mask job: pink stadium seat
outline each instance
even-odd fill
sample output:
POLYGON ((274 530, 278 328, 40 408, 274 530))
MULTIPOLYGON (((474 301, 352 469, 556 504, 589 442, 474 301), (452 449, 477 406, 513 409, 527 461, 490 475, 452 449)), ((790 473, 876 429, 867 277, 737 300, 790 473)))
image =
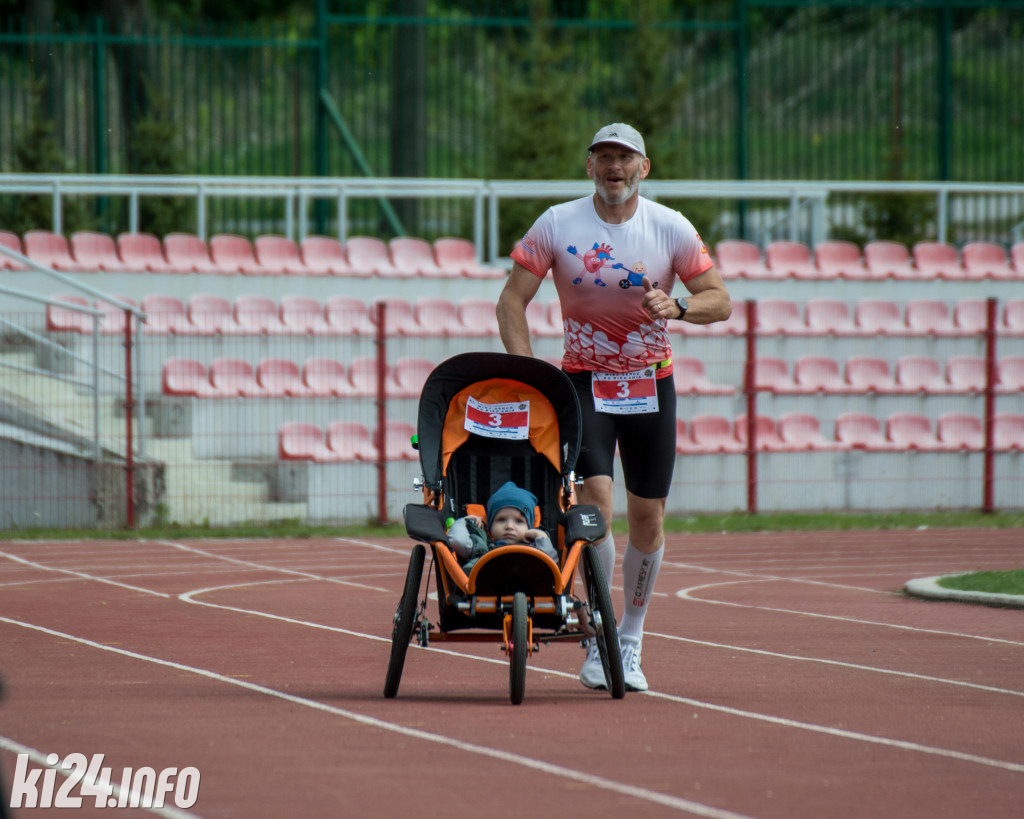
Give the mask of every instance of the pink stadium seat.
POLYGON ((986 389, 987 371, 985 359, 977 356, 956 356, 949 359, 946 366, 946 380, 951 390, 964 393, 982 392, 986 389))
POLYGON ((773 274, 762 261, 760 249, 753 242, 738 240, 722 240, 716 244, 714 256, 715 265, 721 275, 726 279, 737 278, 764 279, 772 278, 773 274))
POLYGON ((984 300, 968 299, 956 303, 953 313, 953 324, 960 335, 974 335, 987 331, 987 305, 984 300))
POLYGON ((726 418, 715 415, 702 414, 693 416, 690 420, 690 429, 689 436, 692 446, 689 450, 705 453, 739 453, 745 451, 745 446, 735 436, 732 423, 726 418))
POLYGON ((139 272, 166 273, 180 272, 165 259, 162 245, 158 237, 147 233, 125 233, 118 234, 117 241, 117 251, 121 259, 128 268, 139 272))
POLYGON ((885 438, 879 420, 873 416, 861 413, 849 412, 838 416, 835 423, 835 434, 836 440, 841 446, 853 449, 878 450, 892 449, 892 443, 885 438))
POLYGON ((400 270, 414 270, 416 275, 433 278, 448 277, 461 277, 462 273, 459 267, 442 266, 436 261, 432 245, 424 239, 413 237, 396 237, 389 240, 388 247, 391 259, 395 267, 400 270))
POLYGON ((998 390, 1002 392, 1024 392, 1024 356, 1008 356, 1000 359, 997 368, 998 374, 997 378, 998 390))
POLYGON ((370 320, 376 325, 378 318, 378 305, 383 303, 384 309, 385 336, 391 337, 400 336, 418 336, 420 329, 417 324, 411 302, 401 298, 389 296, 373 303, 369 309, 370 320))
POLYGON ((314 357, 306 360, 302 369, 302 381, 311 397, 347 397, 352 395, 354 391, 345 366, 339 361, 321 357, 314 357))
MULTIPOLYGON (((417 450, 413 449, 411 439, 416 433, 415 427, 411 423, 395 420, 386 421, 384 441, 386 460, 391 461, 417 461, 419 457, 417 450)), ((374 435, 379 435, 379 429, 374 435)))
POLYGON ((782 415, 778 423, 779 436, 786 449, 796 451, 810 450, 825 451, 836 449, 835 443, 825 438, 821 431, 819 420, 814 415, 797 412, 793 412, 782 415))
POLYGON ((827 335, 852 335, 857 333, 858 329, 855 325, 852 312, 848 304, 842 301, 826 299, 812 299, 805 305, 805 319, 807 330, 810 334, 827 335))
POLYGON ((347 421, 335 421, 329 425, 327 435, 327 447, 330 453, 330 460, 337 461, 353 461, 376 462, 378 454, 369 429, 364 425, 357 422, 347 421))
POLYGON ((721 385, 713 383, 707 378, 703 362, 699 359, 686 357, 673 357, 673 371, 677 394, 706 395, 730 395, 735 393, 736 389, 730 385, 721 385))
POLYGON ((325 275, 352 276, 356 274, 349 263, 344 247, 338 239, 329 236, 306 236, 302 241, 300 247, 300 257, 303 263, 312 275, 325 275))
POLYGON ((765 250, 766 265, 775 278, 813 279, 821 277, 821 271, 815 267, 810 248, 801 242, 778 240, 769 243, 765 250))
POLYGON ((348 259, 351 267, 357 275, 366 276, 399 277, 412 277, 416 275, 415 269, 399 269, 392 263, 387 244, 377 237, 356 236, 348 239, 345 246, 348 259))
POLYGON ((827 357, 811 355, 802 357, 795 362, 793 370, 793 379, 796 391, 803 392, 836 393, 843 393, 849 391, 849 386, 845 381, 839 365, 835 360, 827 357))
POLYGON ((906 329, 900 305, 896 303, 882 300, 867 299, 857 303, 855 310, 855 323, 863 333, 885 335, 898 335, 904 333, 906 329))
POLYGON ((267 275, 278 275, 284 272, 278 269, 265 267, 258 262, 255 256, 252 244, 246 237, 230 234, 218 234, 211 238, 209 244, 210 256, 214 263, 227 272, 258 276, 267 275))
POLYGON ((995 449, 1002 451, 1014 450, 1019 452, 1024 450, 1024 414, 999 414, 994 417, 993 437, 995 449))
POLYGON ((280 427, 278 433, 278 457, 282 460, 299 460, 319 462, 332 460, 324 442, 322 430, 314 424, 303 422, 288 422, 280 427))
POLYGON ((557 323, 552 323, 552 303, 533 300, 527 306, 526 314, 531 335, 542 337, 560 337, 564 334, 561 322, 560 306, 558 308, 558 314, 557 323))
POLYGON ((939 417, 937 424, 937 437, 941 447, 945 449, 971 451, 981 451, 984 447, 984 432, 981 420, 975 416, 964 413, 947 413, 939 417))
POLYGON ((888 362, 881 358, 866 356, 853 356, 846 362, 845 371, 845 379, 850 390, 856 392, 881 393, 888 393, 896 391, 895 378, 888 362))
POLYGON ((699 451, 689 435, 687 422, 682 418, 676 418, 676 455, 699 454, 699 451))
POLYGON ((997 279, 1011 279, 1018 278, 1018 274, 1014 270, 1003 246, 995 243, 985 242, 973 242, 965 245, 961 251, 964 269, 968 277, 974 279, 986 278, 997 279))
MULTIPOLYGON (((96 308, 105 311, 101 320, 100 333, 107 335, 123 335, 128 319, 124 309, 106 301, 98 299, 93 303, 96 308)), ((129 297, 119 295, 112 297, 123 303, 135 307, 139 306, 135 300, 129 297)))
MULTIPOLYGON (((93 333, 93 317, 89 314, 52 304, 48 304, 45 311, 46 321, 46 329, 51 332, 69 332, 87 334, 93 333)), ((90 306, 85 298, 74 295, 56 295, 51 298, 55 300, 85 307, 90 306)))
POLYGON ((116 245, 113 238, 107 234, 93 231, 77 231, 70 236, 70 248, 75 261, 84 269, 107 272, 132 272, 134 268, 122 262, 117 253, 116 245))
POLYGON ((301 259, 297 245, 294 241, 284 236, 276 235, 261 235, 256 238, 253 244, 253 248, 255 259, 260 267, 266 270, 282 273, 288 275, 326 275, 327 271, 321 269, 308 267, 301 259))
POLYGON ((902 450, 921 450, 926 451, 939 449, 940 445, 928 416, 914 413, 895 413, 890 415, 886 422, 887 438, 895 448, 902 450))
POLYGON ((420 296, 413 304, 413 312, 418 335, 428 337, 438 337, 457 336, 461 334, 462 329, 460 324, 456 305, 450 300, 432 296, 420 296))
POLYGON ((1012 267, 1015 272, 1017 279, 1024 278, 1024 241, 1019 241, 1011 246, 1010 253, 1010 262, 1012 267))
POLYGON ((458 314, 465 335, 479 337, 498 336, 497 322, 495 313, 496 305, 494 301, 481 298, 465 298, 458 305, 458 314))
POLYGON ((757 306, 758 329, 764 334, 776 334, 787 335, 802 334, 806 332, 806 326, 800 307, 796 302, 782 299, 767 298, 760 301, 757 306))
POLYGON ((164 395, 203 398, 217 397, 219 393, 211 384, 206 368, 202 363, 196 360, 187 358, 172 358, 165 362, 162 369, 162 391, 164 395))
POLYGON ((294 362, 285 359, 275 358, 269 358, 261 361, 257 366, 255 373, 257 384, 264 389, 269 397, 311 397, 311 392, 307 386, 303 383, 299 368, 294 362))
POLYGON ((316 299, 309 296, 290 295, 282 297, 279 310, 279 314, 282 324, 288 333, 300 335, 322 335, 335 334, 336 330, 330 326, 324 316, 324 309, 316 299))
POLYGON ((1006 302, 1003 308, 1002 315, 1002 331, 1008 334, 1015 335, 1024 335, 1024 299, 1014 299, 1006 302))
POLYGON ((198 330, 190 321, 184 305, 177 297, 166 295, 148 295, 142 299, 141 308, 147 315, 145 326, 145 332, 157 334, 196 335, 198 330))
POLYGON ((760 357, 755 364, 755 389, 775 393, 792 393, 796 388, 786 360, 778 357, 760 357))
POLYGON ((337 333, 345 335, 370 336, 376 336, 376 326, 371 320, 368 306, 361 299, 345 296, 331 296, 325 304, 325 317, 328 325, 337 333))
POLYGON ((471 240, 453 237, 442 237, 434 241, 433 248, 434 255, 436 262, 443 268, 460 270, 461 275, 471 278, 504 278, 505 272, 499 268, 485 265, 480 262, 475 245, 471 240))
POLYGON ((930 394, 948 392, 950 388, 944 377, 941 366, 935 359, 923 356, 906 356, 899 359, 896 366, 896 381, 897 389, 901 392, 930 394))
MULTIPOLYGON (((349 362, 348 371, 349 382, 352 389, 352 395, 362 397, 376 397, 378 390, 378 360, 373 357, 358 357, 349 362)), ((383 375, 385 390, 388 382, 392 377, 390 365, 385 364, 385 369, 383 375)))
POLYGON ((815 264, 823 278, 864 279, 869 275, 863 260, 859 246, 853 242, 842 240, 826 240, 816 245, 814 254, 815 264))
MULTIPOLYGON (((23 249, 20 237, 15 233, 5 230, 0 230, 0 246, 8 248, 20 254, 24 255, 23 249)), ((22 263, 0 252, 0 270, 24 270, 28 268, 22 263)))
POLYGON ((63 236, 46 230, 30 230, 24 234, 23 239, 24 255, 33 261, 60 272, 79 272, 88 270, 75 261, 71 255, 67 241, 63 236))
POLYGON ((184 273, 217 274, 228 274, 236 271, 221 268, 211 260, 206 242, 197 235, 176 232, 167 234, 163 239, 164 253, 167 261, 176 271, 184 273))
POLYGON ((217 392, 225 396, 258 397, 266 397, 268 392, 256 382, 254 370, 249 363, 239 359, 231 358, 218 358, 211 364, 209 369, 210 381, 217 392))
POLYGON ((864 247, 864 258, 869 278, 876 279, 893 278, 912 279, 917 277, 917 272, 914 270, 909 252, 903 243, 886 240, 876 240, 867 243, 864 247))
POLYGON ((277 305, 269 297, 254 295, 240 295, 235 300, 233 312, 235 321, 244 333, 258 335, 262 334, 279 335, 287 333, 287 329, 281 321, 277 305))
POLYGON ((426 379, 435 367, 435 363, 427 359, 414 357, 402 357, 396 361, 393 368, 390 395, 397 398, 419 398, 426 379))
POLYGON ((221 296, 210 294, 196 294, 190 298, 186 306, 186 314, 198 333, 205 335, 221 334, 226 335, 235 335, 244 332, 238 325, 234 318, 232 306, 228 300, 221 296))
MULTIPOLYGON (((772 418, 758 415, 755 420, 755 435, 756 447, 758 451, 783 451, 786 447, 784 443, 779 436, 776 424, 772 418)), ((734 434, 745 450, 748 442, 747 429, 747 417, 745 413, 736 417, 734 424, 734 434)))
POLYGON ((915 299, 907 302, 904 309, 905 323, 909 332, 918 335, 955 335, 956 331, 948 302, 934 299, 915 299))
POLYGON ((912 255, 917 276, 897 276, 897 278, 942 279, 963 279, 964 273, 956 247, 949 243, 933 241, 917 242, 913 248, 912 255))

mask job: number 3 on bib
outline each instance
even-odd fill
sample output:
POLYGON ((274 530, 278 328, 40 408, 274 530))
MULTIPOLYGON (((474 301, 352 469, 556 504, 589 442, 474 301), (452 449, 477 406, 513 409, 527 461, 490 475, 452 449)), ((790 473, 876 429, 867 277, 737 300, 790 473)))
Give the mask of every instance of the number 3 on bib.
POLYGON ((592 389, 595 411, 610 414, 633 414, 654 413, 658 411, 658 404, 654 368, 646 368, 642 370, 625 373, 593 373, 592 382, 592 389))

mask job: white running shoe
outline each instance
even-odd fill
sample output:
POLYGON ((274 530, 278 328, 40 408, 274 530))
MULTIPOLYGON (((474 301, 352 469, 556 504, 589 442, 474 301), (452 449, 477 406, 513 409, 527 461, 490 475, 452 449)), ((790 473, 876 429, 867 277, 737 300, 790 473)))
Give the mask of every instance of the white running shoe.
POLYGON ((581 683, 586 687, 592 689, 607 689, 607 684, 604 669, 596 639, 592 638, 587 641, 586 648, 586 657, 580 671, 579 678, 581 683))
POLYGON ((642 640, 638 638, 626 636, 619 637, 625 686, 628 691, 646 691, 650 687, 641 669, 641 662, 642 640))

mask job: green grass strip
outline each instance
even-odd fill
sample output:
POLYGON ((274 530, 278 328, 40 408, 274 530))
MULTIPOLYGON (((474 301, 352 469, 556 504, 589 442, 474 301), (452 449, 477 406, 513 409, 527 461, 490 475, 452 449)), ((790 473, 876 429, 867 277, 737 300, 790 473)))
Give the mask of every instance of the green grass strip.
POLYGON ((972 573, 954 577, 944 578, 938 581, 939 586, 946 588, 964 591, 972 591, 997 594, 1007 594, 1024 595, 1024 569, 1018 569, 1007 571, 993 571, 972 573))

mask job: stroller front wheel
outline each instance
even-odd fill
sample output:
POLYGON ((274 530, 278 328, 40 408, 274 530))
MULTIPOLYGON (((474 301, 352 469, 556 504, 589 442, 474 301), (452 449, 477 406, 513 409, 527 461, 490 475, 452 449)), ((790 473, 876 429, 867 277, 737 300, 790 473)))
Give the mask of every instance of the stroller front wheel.
POLYGON ((386 698, 396 697, 401 678, 405 659, 415 624, 418 593, 425 557, 425 547, 418 543, 413 546, 411 554, 402 597, 399 602, 394 618, 391 653, 383 693, 386 698))

